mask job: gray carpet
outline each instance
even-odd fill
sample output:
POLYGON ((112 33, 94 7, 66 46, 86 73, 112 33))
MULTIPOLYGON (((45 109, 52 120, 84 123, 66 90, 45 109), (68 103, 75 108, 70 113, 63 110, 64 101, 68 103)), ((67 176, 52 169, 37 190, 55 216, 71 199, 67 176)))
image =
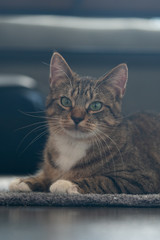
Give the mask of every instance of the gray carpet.
POLYGON ((160 207, 160 194, 142 195, 137 195, 117 194, 109 194, 103 195, 93 194, 79 195, 81 194, 73 195, 57 195, 50 193, 31 192, 31 193, 20 192, 20 193, 1 191, 0 194, 0 206, 34 206, 57 207, 72 207, 70 206, 77 207, 160 207))
POLYGON ((72 207, 70 206, 77 207, 160 207, 160 194, 140 195, 115 194, 109 194, 103 195, 93 194, 79 195, 81 194, 73 195, 66 195, 68 194, 61 195, 57 195, 52 193, 32 192, 27 193, 23 192, 9 192, 8 187, 10 183, 15 177, 15 176, 10 177, 0 176, 0 206, 34 206, 57 207, 72 207))

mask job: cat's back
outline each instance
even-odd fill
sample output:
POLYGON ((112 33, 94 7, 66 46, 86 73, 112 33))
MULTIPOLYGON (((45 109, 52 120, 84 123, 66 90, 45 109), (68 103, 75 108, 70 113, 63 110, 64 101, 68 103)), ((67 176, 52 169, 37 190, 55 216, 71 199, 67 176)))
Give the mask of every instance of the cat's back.
POLYGON ((132 137, 133 144, 140 146, 140 145, 146 148, 150 148, 151 149, 154 145, 154 147, 158 146, 159 148, 155 150, 157 150, 160 151, 160 114, 159 113, 155 113, 144 112, 140 113, 137 113, 130 116, 127 121, 127 126, 132 137))
POLYGON ((142 113, 137 113, 133 114, 128 117, 128 121, 133 124, 133 126, 137 127, 140 131, 141 128, 142 133, 142 135, 144 130, 146 133, 151 131, 151 132, 155 129, 159 130, 160 132, 160 113, 144 112, 140 112, 142 113))

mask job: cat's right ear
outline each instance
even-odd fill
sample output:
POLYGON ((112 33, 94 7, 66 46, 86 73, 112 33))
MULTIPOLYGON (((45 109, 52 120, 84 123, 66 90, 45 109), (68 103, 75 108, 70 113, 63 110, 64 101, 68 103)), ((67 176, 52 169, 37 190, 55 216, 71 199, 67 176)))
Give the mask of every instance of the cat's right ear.
POLYGON ((55 86, 63 81, 67 80, 65 79, 71 80, 72 76, 72 71, 67 63, 64 59, 59 53, 55 52, 52 56, 50 64, 50 86, 51 88, 55 86))
POLYGON ((111 87, 113 90, 116 96, 120 97, 118 98, 123 98, 124 94, 125 94, 126 86, 128 78, 128 68, 126 64, 121 64, 114 68, 108 73, 103 77, 102 77, 98 83, 101 87, 104 87, 106 83, 107 85, 107 86, 111 87))

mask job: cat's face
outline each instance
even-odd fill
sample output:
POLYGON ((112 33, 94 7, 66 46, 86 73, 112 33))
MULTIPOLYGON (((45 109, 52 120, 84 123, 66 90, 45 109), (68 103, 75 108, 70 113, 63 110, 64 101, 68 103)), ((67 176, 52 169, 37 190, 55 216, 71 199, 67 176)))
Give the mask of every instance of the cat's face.
POLYGON ((80 77, 72 71, 60 54, 55 53, 51 59, 50 82, 51 93, 49 95, 47 101, 47 113, 49 120, 50 132, 54 134, 64 134, 76 139, 90 139, 105 134, 109 135, 115 126, 120 122, 121 106, 121 100, 124 94, 127 80, 127 66, 124 64, 119 65, 108 74, 98 79, 94 79, 90 77, 80 77))

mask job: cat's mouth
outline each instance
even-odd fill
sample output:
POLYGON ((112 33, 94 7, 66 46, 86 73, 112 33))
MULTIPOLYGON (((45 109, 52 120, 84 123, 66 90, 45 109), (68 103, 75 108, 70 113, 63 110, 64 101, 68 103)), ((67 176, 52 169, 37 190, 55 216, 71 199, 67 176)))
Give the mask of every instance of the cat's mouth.
POLYGON ((80 133, 84 133, 88 132, 86 128, 85 127, 80 125, 81 124, 68 124, 68 123, 61 126, 65 129, 65 130, 70 132, 71 130, 71 132, 80 133))
POLYGON ((77 139, 86 139, 91 137, 92 133, 83 128, 79 126, 76 126, 76 124, 73 128, 73 126, 69 128, 64 128, 64 130, 65 134, 66 134, 71 137, 77 139))
POLYGON ((93 132, 87 128, 88 127, 84 125, 84 126, 80 124, 75 124, 71 123, 73 124, 66 123, 68 124, 64 124, 60 126, 63 128, 65 134, 75 139, 84 139, 91 138, 93 136, 93 132))
POLYGON ((92 135, 92 133, 87 132, 83 132, 77 129, 71 130, 66 130, 65 128, 65 133, 69 136, 76 139, 87 139, 91 137, 92 135))

